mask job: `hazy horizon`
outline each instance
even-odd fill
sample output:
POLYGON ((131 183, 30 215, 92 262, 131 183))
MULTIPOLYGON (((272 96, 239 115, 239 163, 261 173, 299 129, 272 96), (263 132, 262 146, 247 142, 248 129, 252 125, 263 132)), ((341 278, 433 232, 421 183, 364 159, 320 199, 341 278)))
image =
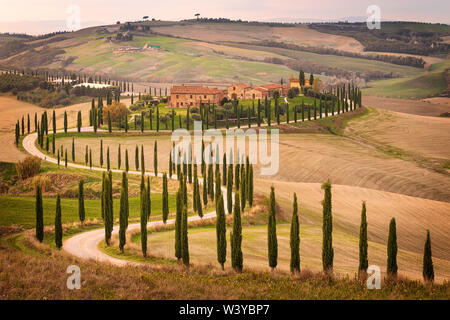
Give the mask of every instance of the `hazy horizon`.
POLYGON ((370 1, 356 1, 344 0, 338 3, 331 0, 308 1, 294 0, 281 0, 276 3, 266 0, 230 0, 226 2, 216 2, 204 0, 196 0, 187 2, 182 0, 168 0, 163 3, 143 3, 137 0, 128 0, 125 7, 123 1, 111 0, 112 1, 101 0, 93 2, 85 0, 73 1, 65 1, 43 0, 30 2, 23 0, 0 0, 0 32, 10 32, 36 34, 58 31, 67 30, 66 22, 70 15, 68 9, 72 5, 78 6, 80 10, 80 16, 81 28, 97 25, 114 23, 118 21, 134 21, 146 16, 160 20, 167 20, 176 21, 193 18, 195 13, 200 13, 201 17, 238 19, 257 21, 294 22, 325 21, 334 21, 340 19, 354 18, 358 21, 364 21, 364 17, 368 16, 366 10, 368 6, 374 4, 381 8, 381 20, 410 21, 432 23, 449 23, 450 2, 431 0, 425 3, 417 0, 407 1, 403 0, 395 1, 379 0, 377 4, 370 1))

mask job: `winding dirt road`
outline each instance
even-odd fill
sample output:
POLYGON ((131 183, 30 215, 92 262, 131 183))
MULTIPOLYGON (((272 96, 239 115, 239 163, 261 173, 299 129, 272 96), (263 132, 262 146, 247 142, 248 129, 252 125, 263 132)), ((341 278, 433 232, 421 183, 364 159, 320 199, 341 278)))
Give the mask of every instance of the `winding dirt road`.
MULTIPOLYGON (((139 263, 116 258, 108 255, 99 250, 98 245, 104 238, 104 228, 80 233, 66 240, 63 247, 65 251, 81 259, 93 260, 97 262, 108 263, 121 266, 131 264, 138 265, 139 263)), ((48 156, 42 152, 36 147, 37 133, 31 133, 24 138, 22 143, 25 150, 29 153, 51 163, 57 163, 57 159, 48 156)), ((101 171, 108 171, 104 168, 92 167, 92 169, 88 166, 68 162, 68 166, 74 168, 101 171)), ((151 227, 163 225, 163 221, 152 221, 147 224, 147 227, 151 227)), ((140 223, 129 224, 127 231, 135 230, 140 228, 140 223)), ((216 217, 216 210, 203 215, 204 219, 216 217)), ((203 219, 198 216, 192 216, 187 218, 189 222, 203 219)), ((85 127, 80 130, 86 132, 93 131, 93 127, 85 127)), ((114 226, 112 235, 118 234, 119 226, 114 226)), ((128 174, 142 175, 140 171, 128 171, 128 174)), ((226 200, 227 189, 222 187, 222 191, 226 200)), ((169 219, 166 224, 171 224, 175 223, 175 219, 169 219)), ((111 169, 112 172, 121 173, 123 170, 111 169)), ((152 176, 156 176, 151 172, 146 172, 145 175, 152 176)), ((174 174, 171 179, 176 181, 178 177, 174 174)), ((76 132, 76 127, 68 130, 70 132, 76 132)), ((227 203, 225 200, 224 204, 225 208, 225 212, 227 212, 227 203)), ((63 130, 57 130, 57 133, 63 132, 63 130)), ((157 175, 162 178, 162 172, 157 175)), ((200 178, 199 183, 202 184, 203 182, 200 178)))

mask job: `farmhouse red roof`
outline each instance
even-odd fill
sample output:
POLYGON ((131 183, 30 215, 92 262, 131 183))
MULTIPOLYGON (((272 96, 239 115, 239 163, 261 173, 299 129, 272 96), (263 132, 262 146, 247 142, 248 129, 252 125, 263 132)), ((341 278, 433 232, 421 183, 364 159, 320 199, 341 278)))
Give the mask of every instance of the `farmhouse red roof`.
POLYGON ((267 84, 269 85, 265 85, 261 86, 262 88, 271 89, 287 88, 287 86, 286 85, 278 84, 267 84))
POLYGON ((218 89, 214 88, 210 88, 202 86, 188 85, 180 85, 178 86, 173 86, 171 93, 182 94, 217 94, 221 92, 218 89))

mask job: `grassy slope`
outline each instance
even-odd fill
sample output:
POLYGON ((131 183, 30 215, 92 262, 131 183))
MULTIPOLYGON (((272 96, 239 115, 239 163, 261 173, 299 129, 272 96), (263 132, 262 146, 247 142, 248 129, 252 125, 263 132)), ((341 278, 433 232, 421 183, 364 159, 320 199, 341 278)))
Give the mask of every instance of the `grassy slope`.
POLYGON ((78 58, 67 68, 78 69, 87 68, 94 71, 104 71, 112 75, 130 76, 149 81, 169 82, 175 79, 179 81, 190 81, 195 80, 228 82, 235 81, 249 81, 257 83, 276 81, 281 77, 288 77, 292 71, 286 67, 266 63, 242 61, 216 53, 209 49, 196 46, 195 42, 179 39, 164 37, 144 37, 136 36, 133 41, 119 44, 108 43, 105 37, 88 37, 83 44, 66 49, 66 56, 74 56, 78 58), (160 45, 162 50, 150 53, 114 53, 113 50, 123 46, 143 47, 145 44, 160 45))
POLYGON ((450 59, 442 62, 434 64, 429 72, 425 72, 424 74, 414 77, 401 78, 368 82, 369 88, 364 89, 362 94, 396 98, 407 98, 418 99, 436 95, 446 90, 446 84, 444 74, 445 69, 450 67, 450 59))

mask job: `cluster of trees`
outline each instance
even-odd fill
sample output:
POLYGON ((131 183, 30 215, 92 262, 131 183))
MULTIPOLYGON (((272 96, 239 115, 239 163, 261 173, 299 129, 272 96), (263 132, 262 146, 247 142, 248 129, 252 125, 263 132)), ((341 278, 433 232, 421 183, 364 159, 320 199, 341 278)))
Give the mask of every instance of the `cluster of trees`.
POLYGON ((431 24, 428 32, 426 24, 413 22, 409 23, 401 22, 383 22, 384 27, 379 30, 368 30, 366 23, 337 23, 315 24, 308 25, 311 28, 326 33, 341 35, 350 36, 362 43, 365 51, 392 52, 420 55, 434 55, 449 52, 450 45, 442 41, 441 36, 447 35, 444 30, 442 33, 436 30, 440 28, 434 28, 431 24), (422 29, 425 31, 416 31, 422 29))

